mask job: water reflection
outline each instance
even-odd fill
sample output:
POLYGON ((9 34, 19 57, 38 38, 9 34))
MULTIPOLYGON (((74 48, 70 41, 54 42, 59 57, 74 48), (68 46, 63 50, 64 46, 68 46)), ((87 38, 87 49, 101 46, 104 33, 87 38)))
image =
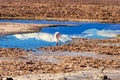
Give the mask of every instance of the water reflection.
POLYGON ((0 47, 10 47, 15 48, 15 47, 28 49, 31 48, 36 48, 42 46, 49 46, 54 45, 54 42, 50 42, 50 44, 48 41, 40 40, 39 38, 39 40, 35 38, 30 37, 32 38, 21 39, 23 38, 17 38, 19 37, 12 35, 8 35, 10 36, 6 36, 5 38, 0 39, 0 47))

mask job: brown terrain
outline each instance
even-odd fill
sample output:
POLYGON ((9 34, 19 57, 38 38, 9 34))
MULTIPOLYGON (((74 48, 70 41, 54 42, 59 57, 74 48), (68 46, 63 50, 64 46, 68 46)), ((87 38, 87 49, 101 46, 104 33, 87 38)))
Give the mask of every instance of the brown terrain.
POLYGON ((83 70, 87 67, 98 68, 96 69, 103 67, 105 68, 103 69, 108 69, 113 70, 111 69, 118 70, 120 69, 119 67, 119 63, 120 64, 118 60, 102 59, 97 59, 88 57, 87 59, 87 57, 73 56, 54 56, 55 59, 61 60, 61 62, 57 62, 57 63, 50 62, 39 60, 39 59, 38 55, 35 58, 38 58, 37 60, 34 60, 34 56, 34 55, 31 56, 32 58, 30 59, 27 59, 28 56, 30 58, 30 55, 28 54, 29 53, 20 49, 14 49, 10 48, 12 49, 1 49, 1 50, 0 54, 1 52, 2 54, 0 58, 0 74, 3 76, 11 76, 22 75, 31 74, 50 73, 54 74, 52 73, 59 73, 63 72, 61 73, 72 72, 76 72, 82 70, 83 70), (20 52, 19 53, 19 54, 16 53, 20 52), (5 58, 2 58, 3 57, 5 58))
POLYGON ((0 0, 0 18, 3 19, 51 19, 64 20, 81 21, 94 21, 111 22, 120 22, 120 0, 0 0))
MULTIPOLYGON (((110 70, 109 75, 112 70, 116 70, 120 71, 120 38, 118 37, 119 38, 104 39, 100 40, 94 39, 74 39, 71 43, 58 46, 50 47, 42 47, 37 49, 40 50, 46 51, 41 54, 38 53, 40 52, 32 52, 30 51, 28 52, 25 50, 17 48, 0 48, 0 75, 5 78, 9 76, 13 77, 14 76, 19 76, 33 74, 35 75, 38 74, 53 73, 51 74, 62 73, 74 72, 76 73, 79 71, 83 71, 87 69, 87 68, 94 69, 104 68, 104 70, 110 70), (72 53, 71 54, 75 53, 80 54, 85 52, 89 54, 88 56, 68 55, 67 51, 72 53), (90 52, 94 52, 96 56, 100 58, 91 57, 92 53, 88 53, 90 52), (106 57, 101 57, 104 56, 106 57)), ((50 19, 50 20, 54 19, 61 20, 82 21, 94 21, 111 22, 115 22, 119 23, 120 21, 120 0, 89 0, 91 1, 85 0, 0 0, 0 18, 3 19, 50 19)), ((52 25, 32 24, 10 23, 0 23, 0 34, 9 34, 22 33, 35 32, 39 31, 40 28, 52 25)), ((113 76, 117 78, 112 79, 115 80, 119 80, 119 77, 113 76)), ((41 80, 40 77, 39 79, 30 79, 32 80, 41 80)), ((5 35, 0 35, 1 38, 5 35)), ((120 73, 116 72, 118 76, 120 73)), ((59 79, 62 80, 68 80, 66 79, 59 79)), ((43 80, 48 80, 49 78, 45 79, 43 80)), ((14 80, 19 80, 19 79, 20 78, 16 79, 14 80)), ((25 80, 26 79, 21 79, 21 80, 25 80)), ((87 80, 91 80, 89 79, 84 79, 87 80)), ((90 74, 92 74, 92 70, 90 74)), ((84 77, 86 76, 85 74, 84 77)))
MULTIPOLYGON (((54 54, 54 52, 58 51, 63 52, 66 54, 68 54, 67 53, 63 51, 75 52, 96 52, 102 55, 104 54, 106 56, 112 55, 112 57, 116 57, 114 59, 106 58, 102 58, 86 57, 74 55, 75 56, 69 55, 65 56, 65 55, 61 56, 57 54, 63 54, 61 53, 56 53, 56 55, 51 54, 53 53, 49 53, 44 52, 43 54, 37 54, 39 55, 33 54, 31 54, 31 52, 24 51, 23 49, 5 48, 1 48, 0 51, 1 56, 0 59, 0 74, 3 76, 14 76, 32 74, 49 73, 61 73, 73 72, 82 71, 89 67, 97 69, 104 67, 104 69, 111 70, 120 70, 120 50, 119 38, 115 39, 98 40, 84 39, 77 39, 73 40, 72 44, 68 44, 62 45, 58 47, 54 47, 40 48, 38 49, 49 51, 47 52, 53 51, 54 54), (107 46, 101 45, 109 42, 111 44, 107 44, 107 46), (56 60, 51 62, 51 59, 56 60), (77 41, 77 45, 76 43, 77 41), (117 45, 118 43, 119 45, 117 45), (92 43, 89 43, 90 42, 92 43), (93 44, 94 43, 96 44, 93 44)), ((90 54, 92 53, 88 53, 90 54)))
POLYGON ((99 54, 115 55, 116 55, 120 56, 120 38, 110 39, 100 40, 90 39, 86 39, 82 38, 84 39, 73 39, 73 42, 71 44, 67 44, 61 45, 58 47, 59 46, 52 47, 48 47, 38 48, 41 50, 56 51, 62 51, 77 52, 95 52, 99 54))
POLYGON ((8 49, 4 48, 0 48, 0 57, 20 57, 24 55, 27 55, 27 51, 26 53, 23 49, 16 48, 15 49, 13 48, 6 48, 8 49))
MULTIPOLYGON (((63 73, 74 72, 83 71, 87 69, 89 67, 94 69, 98 69, 102 67, 104 67, 105 70, 120 70, 120 38, 118 37, 119 38, 105 39, 101 40, 93 39, 84 39, 86 38, 80 39, 73 39, 73 40, 70 44, 66 44, 58 46, 52 47, 47 47, 39 48, 39 50, 43 50, 46 51, 41 54, 37 53, 40 55, 31 54, 32 52, 30 51, 28 52, 22 49, 16 48, 0 48, 0 72, 1 76, 5 77, 6 78, 8 76, 14 77, 12 76, 19 76, 33 74, 39 74, 52 73, 50 74, 63 73), (99 54, 107 56, 112 55, 113 59, 111 58, 104 58, 97 55, 99 58, 92 57, 88 56, 89 57, 79 56, 75 55, 75 56, 70 55, 64 56, 60 56, 57 54, 62 54, 61 52, 65 52, 63 53, 67 54, 66 51, 71 52, 81 52, 79 53, 86 52, 95 52, 95 54, 99 54), (51 50, 54 54, 54 52, 59 51, 56 55, 52 54, 47 54, 51 52, 51 50)), ((0 23, 0 29, 1 29, 0 33, 3 34, 10 34, 28 32, 35 32, 39 30, 40 28, 50 26, 52 25, 31 24, 12 23, 0 23)), ((41 78, 43 77, 39 77, 39 79, 41 78)), ((91 55, 91 53, 88 54, 91 55)), ((115 80, 117 79, 112 79, 115 80)), ((48 77, 47 79, 49 79, 48 77)), ((36 80, 35 78, 34 80, 36 80)), ((1 36, 2 38, 2 35, 1 36)))

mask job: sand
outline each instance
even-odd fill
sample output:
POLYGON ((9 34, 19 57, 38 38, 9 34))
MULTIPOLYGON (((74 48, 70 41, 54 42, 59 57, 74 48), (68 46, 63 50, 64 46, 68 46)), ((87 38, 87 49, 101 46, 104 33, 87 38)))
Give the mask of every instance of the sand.
POLYGON ((117 70, 106 70, 102 73, 101 74, 100 69, 94 69, 90 68, 92 69, 88 69, 84 71, 73 72, 69 73, 65 73, 51 74, 39 74, 35 75, 37 74, 30 75, 26 75, 13 77, 14 80, 101 80, 103 79, 99 77, 99 78, 95 76, 99 75, 103 76, 101 75, 107 75, 108 77, 109 78, 113 80, 119 80, 120 74, 120 72, 117 70))
POLYGON ((6 34, 13 34, 26 33, 39 32, 40 28, 45 27, 54 26, 51 24, 31 24, 19 23, 15 23, 5 22, 1 22, 0 25, 0 35, 1 33, 0 37, 4 36, 6 34))

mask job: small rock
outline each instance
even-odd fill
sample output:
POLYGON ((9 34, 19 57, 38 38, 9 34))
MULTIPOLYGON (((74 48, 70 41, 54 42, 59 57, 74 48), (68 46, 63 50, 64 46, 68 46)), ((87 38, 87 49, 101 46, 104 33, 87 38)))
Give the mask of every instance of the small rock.
POLYGON ((106 76, 107 75, 102 74, 98 74, 93 76, 94 80, 112 80, 106 76))
POLYGON ((13 80, 13 78, 6 78, 6 80, 13 80))
POLYGON ((0 74, 0 80, 3 80, 3 78, 0 74))
POLYGON ((60 78, 57 80, 69 80, 66 78, 60 78))

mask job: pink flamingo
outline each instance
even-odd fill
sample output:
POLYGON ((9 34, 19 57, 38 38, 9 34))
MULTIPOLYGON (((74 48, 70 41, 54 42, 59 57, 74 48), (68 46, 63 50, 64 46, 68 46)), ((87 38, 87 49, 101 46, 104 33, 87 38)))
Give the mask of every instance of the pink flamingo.
POLYGON ((55 35, 56 41, 56 46, 58 46, 59 42, 59 40, 61 36, 60 32, 55 32, 54 37, 55 35))

